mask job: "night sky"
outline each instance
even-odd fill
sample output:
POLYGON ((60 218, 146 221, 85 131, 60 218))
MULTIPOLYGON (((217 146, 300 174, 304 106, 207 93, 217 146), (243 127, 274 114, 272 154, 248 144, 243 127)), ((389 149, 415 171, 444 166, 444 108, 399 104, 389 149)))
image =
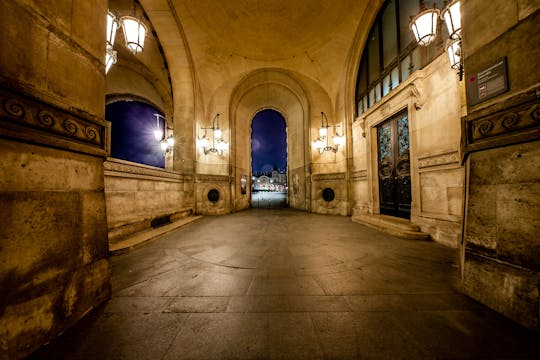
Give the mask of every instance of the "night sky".
MULTIPOLYGON (((111 122, 111 157, 163 168, 165 165, 165 159, 160 148, 159 142, 155 140, 153 132, 157 125, 156 118, 153 114, 160 113, 155 108, 147 104, 135 101, 120 101, 107 105, 106 110, 106 119, 111 122)), ((160 127, 163 131, 163 120, 160 120, 160 127)))
POLYGON ((264 110, 256 114, 252 122, 252 173, 263 171, 264 172, 272 171, 275 165, 280 170, 286 170, 287 166, 287 154, 286 131, 286 126, 285 121, 281 114, 273 110, 264 110))

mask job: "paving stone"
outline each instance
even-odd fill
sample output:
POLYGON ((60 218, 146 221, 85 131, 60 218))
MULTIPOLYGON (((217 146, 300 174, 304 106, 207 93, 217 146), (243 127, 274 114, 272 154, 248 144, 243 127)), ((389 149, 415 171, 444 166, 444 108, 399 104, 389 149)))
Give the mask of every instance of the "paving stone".
POLYGON ((147 245, 111 259, 113 271, 113 298, 108 304, 90 314, 71 330, 34 354, 33 359, 351 359, 377 358, 389 359, 456 358, 540 358, 538 335, 530 332, 456 291, 456 250, 439 244, 406 240, 379 233, 342 217, 309 214, 291 210, 258 210, 211 218, 204 218, 188 226, 174 231, 147 245), (240 263, 243 258, 252 268, 232 268, 227 261, 240 263))

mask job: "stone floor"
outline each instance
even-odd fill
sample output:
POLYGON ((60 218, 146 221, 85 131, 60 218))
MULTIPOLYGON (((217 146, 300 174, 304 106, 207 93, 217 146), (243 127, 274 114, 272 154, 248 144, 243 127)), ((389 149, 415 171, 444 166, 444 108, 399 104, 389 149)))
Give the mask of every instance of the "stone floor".
POLYGON ((538 337, 457 292, 455 288, 458 272, 457 251, 432 242, 404 240, 380 233, 343 217, 316 215, 290 210, 251 210, 220 217, 207 217, 172 232, 132 252, 112 258, 113 299, 82 320, 79 325, 33 355, 34 359, 298 359, 412 358, 540 358, 538 337))

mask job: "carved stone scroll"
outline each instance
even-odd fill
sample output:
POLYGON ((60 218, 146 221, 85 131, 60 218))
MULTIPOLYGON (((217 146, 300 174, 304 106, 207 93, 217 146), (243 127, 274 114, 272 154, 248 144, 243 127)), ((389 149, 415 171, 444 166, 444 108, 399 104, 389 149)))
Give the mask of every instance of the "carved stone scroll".
POLYGON ((100 118, 80 112, 63 109, 45 102, 27 94, 18 93, 0 86, 0 134, 9 137, 44 145, 72 150, 99 156, 107 156, 108 123, 100 118))

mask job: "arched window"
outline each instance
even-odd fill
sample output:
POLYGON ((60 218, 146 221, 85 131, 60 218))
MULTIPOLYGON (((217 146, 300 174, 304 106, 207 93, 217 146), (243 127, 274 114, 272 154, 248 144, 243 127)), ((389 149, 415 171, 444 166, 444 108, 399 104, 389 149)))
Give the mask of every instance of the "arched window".
MULTIPOLYGON (((358 72, 356 91, 357 116, 361 114, 380 100, 407 78, 417 69, 421 69, 444 51, 442 39, 448 37, 445 26, 440 26, 441 31, 438 31, 437 40, 427 47, 418 46, 409 27, 410 18, 419 13, 419 0, 387 0, 381 8, 371 28, 362 54, 358 72)), ((429 6, 435 3, 438 8, 443 7, 443 0, 436 0, 427 4, 429 6)))
POLYGON ((160 142, 154 137, 154 132, 159 126, 159 130, 164 131, 165 124, 163 118, 158 118, 153 114, 158 114, 162 115, 160 111, 151 105, 140 101, 117 101, 106 105, 106 119, 111 122, 111 157, 143 164, 164 168, 165 166, 165 156, 160 146, 160 142))

